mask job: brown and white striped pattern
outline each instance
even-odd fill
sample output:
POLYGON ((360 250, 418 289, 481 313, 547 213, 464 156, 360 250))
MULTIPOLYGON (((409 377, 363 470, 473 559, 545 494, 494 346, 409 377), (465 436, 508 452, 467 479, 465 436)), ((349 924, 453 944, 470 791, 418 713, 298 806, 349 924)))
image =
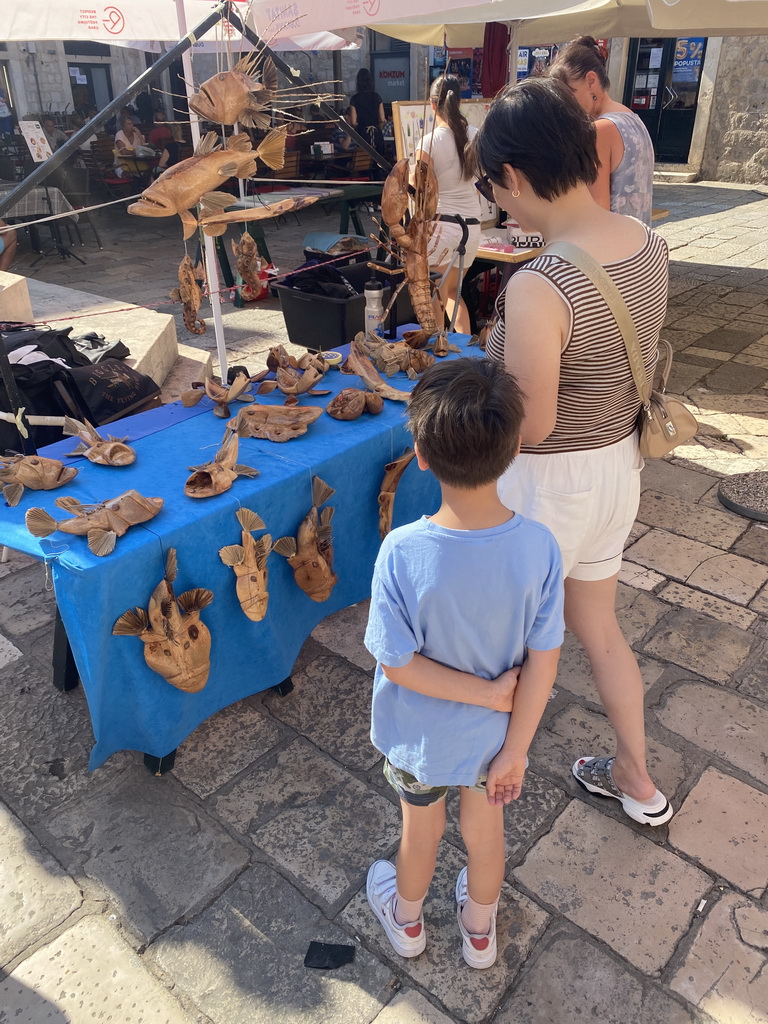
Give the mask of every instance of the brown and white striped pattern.
MULTIPOLYGON (((523 447, 523 452, 540 453, 579 451, 604 447, 622 440, 635 430, 640 404, 621 333, 603 298, 589 280, 571 264, 556 256, 540 255, 529 262, 517 273, 535 273, 547 279, 563 297, 571 310, 572 324, 570 336, 561 355, 556 424, 552 434, 536 447, 523 447)), ((636 327, 647 375, 654 373, 660 332, 666 312, 668 284, 668 250, 665 240, 649 230, 646 243, 639 251, 627 259, 604 266, 626 302, 636 327)), ((505 297, 503 292, 496 301, 497 322, 488 339, 486 356, 504 361, 505 332, 504 323, 505 297)), ((537 343, 533 337, 514 339, 518 344, 537 343)))

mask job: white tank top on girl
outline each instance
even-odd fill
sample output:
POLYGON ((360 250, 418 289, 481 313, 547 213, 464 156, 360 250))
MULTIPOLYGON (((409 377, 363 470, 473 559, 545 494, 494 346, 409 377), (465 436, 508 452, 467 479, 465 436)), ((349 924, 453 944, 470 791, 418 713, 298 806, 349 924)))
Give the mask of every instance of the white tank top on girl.
MULTIPOLYGON (((425 135, 417 146, 417 151, 421 150, 431 158, 439 185, 438 213, 457 215, 467 218, 480 218, 481 214, 479 195, 474 185, 474 179, 462 177, 461 167, 453 134, 450 128, 438 126, 434 131, 425 135)), ((478 130, 473 126, 468 127, 468 137, 471 141, 478 130)))

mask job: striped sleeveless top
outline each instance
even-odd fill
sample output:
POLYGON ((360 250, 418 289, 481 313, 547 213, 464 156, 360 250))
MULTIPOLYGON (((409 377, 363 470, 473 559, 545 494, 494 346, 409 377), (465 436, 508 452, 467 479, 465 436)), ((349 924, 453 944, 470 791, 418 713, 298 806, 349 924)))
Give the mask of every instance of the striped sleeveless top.
MULTIPOLYGON (((535 273, 547 280, 565 300, 571 315, 571 330, 561 354, 556 423, 552 434, 535 447, 523 447, 523 452, 538 454, 596 449, 619 442, 635 431, 640 405, 621 331, 600 293, 578 269, 558 256, 542 254, 527 263, 517 273, 535 273)), ((646 241, 638 251, 627 259, 603 265, 627 304, 637 331, 646 372, 650 378, 655 368, 660 331, 666 314, 668 282, 668 248, 662 237, 646 229, 646 241)), ((497 321, 487 341, 486 356, 503 362, 505 343, 505 295, 503 291, 496 300, 497 321)), ((513 338, 515 344, 535 343, 535 339, 513 338)))

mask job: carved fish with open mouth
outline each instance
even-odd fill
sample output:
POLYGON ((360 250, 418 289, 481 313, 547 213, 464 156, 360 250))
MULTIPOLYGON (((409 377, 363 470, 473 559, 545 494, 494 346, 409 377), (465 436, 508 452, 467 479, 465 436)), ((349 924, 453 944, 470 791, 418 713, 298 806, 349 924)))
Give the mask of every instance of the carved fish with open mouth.
POLYGON ((124 443, 128 438, 116 438, 110 435, 105 440, 87 420, 83 423, 70 417, 65 417, 63 427, 64 434, 78 437, 81 442, 73 452, 68 453, 67 457, 83 456, 95 464, 106 466, 119 467, 130 465, 136 461, 136 453, 133 448, 124 443))
POLYGON ((211 634, 200 618, 200 612, 213 601, 213 592, 202 588, 194 588, 176 597, 172 586, 177 574, 176 550, 172 548, 168 552, 164 577, 154 590, 149 600, 148 611, 136 606, 122 614, 113 625, 113 635, 136 636, 144 643, 144 657, 148 667, 178 689, 191 693, 199 692, 207 683, 210 670, 211 634))
POLYGON ((333 571, 333 553, 331 527, 334 509, 326 506, 320 513, 319 506, 325 503, 336 492, 316 475, 313 480, 313 505, 300 525, 295 539, 291 536, 280 538, 274 545, 274 551, 286 557, 294 572, 294 578, 298 586, 315 602, 322 602, 328 599, 338 578, 333 571))
POLYGON ((69 482, 78 474, 78 469, 73 467, 65 467, 61 461, 34 455, 14 454, 0 458, 0 482, 3 496, 9 506, 17 505, 22 496, 25 487, 34 490, 52 490, 69 482))
POLYGON ((238 476, 255 477, 259 471, 251 467, 237 463, 239 442, 237 433, 228 429, 223 443, 212 462, 189 468, 192 472, 185 485, 184 492, 188 497, 203 498, 217 495, 229 489, 238 476))
POLYGON ((55 505, 69 513, 73 517, 58 521, 42 508, 30 508, 25 515, 26 527, 33 536, 44 538, 58 530, 64 533, 87 537, 89 550, 96 556, 106 556, 114 550, 116 538, 124 535, 131 526, 149 521, 162 509, 164 502, 160 497, 145 497, 135 490, 129 490, 117 497, 97 504, 83 504, 74 498, 66 496, 56 499, 55 505))
POLYGON ((179 266, 178 273, 179 287, 172 290, 168 295, 172 300, 183 303, 183 321, 186 328, 191 332, 199 335, 206 331, 206 321, 197 316, 202 300, 202 291, 197 282, 202 277, 195 269, 189 256, 185 254, 179 266))
POLYGON ((277 91, 278 85, 277 73, 272 58, 261 59, 251 54, 239 60, 232 70, 219 73, 206 80, 189 100, 189 107, 202 117, 215 123, 233 125, 238 122, 247 127, 254 127, 264 130, 269 128, 270 122, 267 110, 277 91), (255 74, 260 74, 261 81, 256 81, 255 74))
POLYGON ((267 558, 272 549, 272 539, 270 534, 265 534, 257 539, 252 536, 253 531, 265 529, 265 523, 256 513, 246 508, 239 508, 235 514, 242 528, 242 544, 227 545, 219 550, 221 562, 233 568, 236 578, 236 593, 243 612, 251 621, 258 622, 263 620, 266 614, 268 602, 268 577, 267 558))
POLYGON ((191 407, 197 404, 202 398, 204 393, 214 404, 213 414, 222 418, 230 417, 231 413, 228 403, 234 401, 248 403, 254 401, 253 396, 245 393, 251 382, 249 377, 241 372, 236 374, 231 384, 227 388, 209 377, 203 382, 196 382, 192 384, 192 388, 181 395, 181 400, 184 407, 191 407))

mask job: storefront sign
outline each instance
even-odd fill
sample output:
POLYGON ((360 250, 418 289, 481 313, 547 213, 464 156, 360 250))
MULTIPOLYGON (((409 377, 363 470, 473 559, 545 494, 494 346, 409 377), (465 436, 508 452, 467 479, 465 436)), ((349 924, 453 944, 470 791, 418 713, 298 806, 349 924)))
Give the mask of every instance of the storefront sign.
POLYGON ((19 128, 27 144, 30 153, 34 162, 39 163, 43 162, 52 156, 52 150, 47 138, 41 127, 40 123, 36 121, 27 121, 19 120, 19 128))
POLYGON ((672 81, 677 83, 698 81, 702 63, 705 42, 705 38, 677 38, 672 74, 672 81))
POLYGON ((528 70, 530 54, 530 50, 527 48, 518 48, 517 69, 517 79, 525 78, 528 74, 528 70))
POLYGON ((448 71, 459 79, 462 98, 472 98, 472 86, 474 50, 470 48, 448 48, 448 71))
POLYGON ((378 93, 384 103, 408 100, 410 96, 410 57, 406 55, 375 55, 373 62, 374 91, 378 93))

